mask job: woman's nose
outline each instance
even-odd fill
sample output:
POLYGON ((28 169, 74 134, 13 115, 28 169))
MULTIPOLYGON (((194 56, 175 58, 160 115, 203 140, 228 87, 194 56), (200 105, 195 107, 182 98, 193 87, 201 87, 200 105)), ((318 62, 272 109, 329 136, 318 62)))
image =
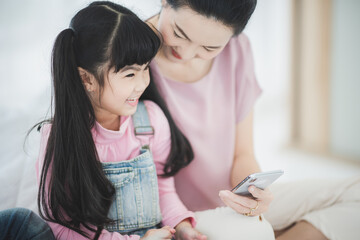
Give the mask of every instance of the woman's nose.
POLYGON ((180 47, 179 52, 180 55, 183 60, 189 60, 193 58, 197 55, 198 46, 194 44, 188 44, 180 47))

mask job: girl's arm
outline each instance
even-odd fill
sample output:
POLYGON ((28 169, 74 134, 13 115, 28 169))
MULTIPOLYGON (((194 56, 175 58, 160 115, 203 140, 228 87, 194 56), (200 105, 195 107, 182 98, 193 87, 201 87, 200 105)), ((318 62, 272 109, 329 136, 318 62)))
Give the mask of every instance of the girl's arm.
POLYGON ((161 177, 160 175, 164 173, 163 169, 169 155, 171 146, 171 136, 168 122, 165 116, 159 107, 155 104, 153 102, 145 101, 146 106, 148 111, 151 123, 155 130, 155 134, 150 146, 156 167, 158 178, 158 182, 160 206, 162 217, 162 224, 170 226, 176 229, 176 234, 175 232, 176 239, 183 240, 206 240, 206 236, 200 233, 194 228, 196 224, 194 213, 188 210, 184 205, 176 192, 174 180, 174 177, 161 177))
POLYGON ((183 221, 189 221, 194 228, 196 224, 194 212, 188 210, 184 205, 177 194, 175 189, 174 178, 170 177, 165 178, 159 177, 158 180, 159 192, 160 202, 160 206, 163 219, 162 221, 163 225, 168 225, 175 228, 177 225, 183 221))
POLYGON ((173 227, 177 226, 179 223, 187 219, 195 226, 195 217, 194 213, 188 210, 184 205, 178 196, 175 189, 174 177, 168 177, 164 178, 160 176, 164 172, 163 169, 170 152, 171 142, 171 137, 170 128, 166 117, 158 105, 150 101, 144 101, 145 104, 148 111, 150 121, 155 130, 154 137, 151 139, 150 146, 156 167, 158 178, 159 195, 161 212, 163 219, 161 224, 173 227))

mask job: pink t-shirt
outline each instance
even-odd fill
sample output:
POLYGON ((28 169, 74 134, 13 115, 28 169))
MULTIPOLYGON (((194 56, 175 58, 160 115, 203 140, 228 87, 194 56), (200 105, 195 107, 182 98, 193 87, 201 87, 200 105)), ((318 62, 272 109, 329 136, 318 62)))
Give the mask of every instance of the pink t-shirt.
POLYGON ((184 83, 165 78, 154 60, 151 64, 152 74, 161 94, 164 98, 171 113, 176 123, 191 143, 195 156, 193 162, 175 176, 175 186, 180 198, 188 209, 196 211, 214 208, 223 205, 218 195, 219 190, 230 189, 230 176, 233 162, 235 147, 235 136, 236 124, 242 121, 252 109, 255 101, 261 93, 254 71, 253 57, 249 40, 243 33, 238 36, 232 38, 224 49, 214 60, 210 72, 200 80, 193 83, 184 83))
MULTIPOLYGON (((134 135, 134 127, 131 117, 121 117, 121 123, 119 131, 113 131, 105 129, 98 122, 92 131, 99 158, 101 162, 117 162, 131 159, 139 155, 141 146, 139 138, 134 135)), ((149 136, 141 136, 144 143, 148 143, 147 139, 149 139, 149 143, 158 174, 162 174, 164 165, 169 154, 171 143, 169 125, 165 116, 159 107, 154 103, 150 101, 144 101, 148 111, 149 119, 154 129, 154 136, 149 138, 149 136)), ((187 218, 191 219, 193 226, 195 226, 194 214, 186 209, 178 197, 175 190, 173 177, 165 178, 158 177, 160 207, 163 219, 162 224, 174 227, 180 222, 187 218)), ((83 236, 61 225, 48 222, 57 240, 58 239, 69 239, 86 240, 83 236)), ((51 125, 44 125, 42 129, 42 135, 39 155, 36 167, 38 180, 44 157, 47 142, 50 131, 51 125)), ((135 235, 129 236, 123 236, 116 232, 110 232, 104 229, 99 239, 137 240, 141 238, 135 235)), ((84 228, 83 231, 91 233, 84 228)))

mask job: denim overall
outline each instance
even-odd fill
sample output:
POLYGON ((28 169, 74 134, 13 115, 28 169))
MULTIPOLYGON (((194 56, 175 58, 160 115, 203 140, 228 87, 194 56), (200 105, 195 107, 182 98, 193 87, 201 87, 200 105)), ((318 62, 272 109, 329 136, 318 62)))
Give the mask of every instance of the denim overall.
POLYGON ((149 141, 150 137, 138 137, 142 135, 153 135, 154 131, 149 120, 146 108, 143 102, 138 102, 137 111, 132 117, 134 125, 135 133, 141 144, 140 155, 132 159, 119 162, 108 162, 102 163, 103 170, 108 178, 116 189, 114 200, 109 211, 108 217, 116 221, 105 226, 108 231, 116 231, 128 235, 138 235, 143 236, 148 229, 155 228, 162 220, 160 211, 158 187, 156 170, 151 153, 149 149, 149 141), (142 142, 146 139, 146 145, 142 142))

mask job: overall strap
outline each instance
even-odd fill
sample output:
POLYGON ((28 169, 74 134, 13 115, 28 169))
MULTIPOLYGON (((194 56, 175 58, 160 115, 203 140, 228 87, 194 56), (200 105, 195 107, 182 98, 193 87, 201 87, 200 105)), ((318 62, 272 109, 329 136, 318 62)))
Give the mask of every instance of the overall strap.
POLYGON ((138 104, 136 113, 132 116, 133 123, 134 127, 134 134, 139 138, 142 145, 142 148, 149 148, 149 143, 150 137, 146 137, 146 138, 140 136, 144 136, 148 135, 153 136, 154 134, 154 129, 151 125, 146 107, 143 101, 139 101, 138 104), (146 139, 147 143, 145 144, 142 142, 146 139))

